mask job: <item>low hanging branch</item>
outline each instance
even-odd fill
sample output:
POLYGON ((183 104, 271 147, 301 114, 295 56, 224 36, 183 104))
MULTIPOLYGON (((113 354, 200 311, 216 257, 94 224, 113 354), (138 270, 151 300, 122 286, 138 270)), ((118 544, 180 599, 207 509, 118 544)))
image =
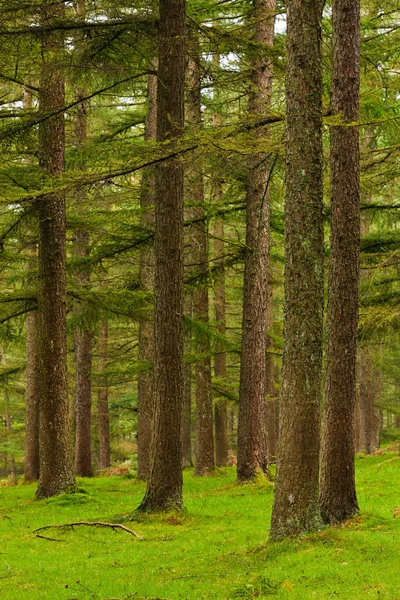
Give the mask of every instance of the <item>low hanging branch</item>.
MULTIPOLYGON (((132 530, 121 524, 110 523, 100 522, 88 522, 83 521, 79 522, 68 523, 59 525, 50 525, 41 527, 31 532, 33 533, 37 533, 41 531, 53 528, 59 529, 68 528, 73 528, 78 526, 101 527, 105 527, 114 529, 120 529, 134 536, 139 539, 144 539, 139 534, 132 530)), ((42 537, 41 535, 36 537, 42 537)))

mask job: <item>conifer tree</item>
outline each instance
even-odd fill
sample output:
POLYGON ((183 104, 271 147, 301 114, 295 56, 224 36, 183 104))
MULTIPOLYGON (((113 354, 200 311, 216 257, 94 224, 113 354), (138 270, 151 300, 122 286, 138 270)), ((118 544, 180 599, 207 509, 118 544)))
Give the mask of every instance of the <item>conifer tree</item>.
POLYGON ((279 450, 271 527, 271 538, 279 539, 318 529, 321 525, 319 498, 320 405, 321 393, 323 293, 323 231, 322 208, 322 84, 321 39, 322 4, 321 0, 289 0, 287 4, 286 77, 286 184, 285 207, 285 270, 284 345, 282 384, 280 408, 280 427, 279 450))

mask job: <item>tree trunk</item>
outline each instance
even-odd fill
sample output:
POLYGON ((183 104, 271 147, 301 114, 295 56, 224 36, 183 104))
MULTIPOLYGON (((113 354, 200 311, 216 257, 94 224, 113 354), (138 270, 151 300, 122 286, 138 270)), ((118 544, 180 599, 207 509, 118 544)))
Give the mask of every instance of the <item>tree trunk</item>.
POLYGON ((366 348, 361 348, 360 351, 360 451, 370 454, 375 450, 375 424, 374 401, 375 391, 373 377, 373 365, 372 352, 366 348))
MULTIPOLYGON (((269 173, 266 166, 267 154, 258 151, 250 160, 246 194, 246 250, 244 272, 242 339, 240 377, 238 433, 237 478, 240 482, 252 481, 260 469, 265 474, 267 470, 266 427, 266 344, 269 255, 269 221, 270 213, 269 190, 269 173)), ((258 48, 251 60, 252 72, 249 108, 250 118, 259 118, 265 114, 270 105, 272 82, 272 61, 266 50, 273 47, 275 0, 254 0, 254 7, 252 15, 254 19, 254 43, 258 48)), ((265 128, 257 131, 256 137, 260 138, 266 135, 265 128)))
POLYGON ((110 465, 110 444, 109 421, 108 392, 108 388, 107 381, 102 374, 106 367, 107 361, 108 331, 108 325, 104 321, 100 326, 98 338, 98 360, 99 380, 98 403, 98 418, 99 440, 99 466, 100 470, 107 469, 110 465))
MULTIPOLYGON (((183 506, 181 464, 182 448, 181 429, 183 402, 183 349, 184 345, 183 322, 183 212, 184 182, 183 165, 181 159, 172 159, 157 166, 156 173, 155 303, 154 409, 151 471, 145 497, 140 507, 143 511, 158 511, 183 506)), ((186 9, 185 0, 160 0, 159 32, 160 36, 157 105, 157 140, 161 142, 178 139, 182 134, 184 121, 185 47, 185 27, 186 9)))
MULTIPOLYGON (((138 478, 148 479, 150 472, 150 461, 153 409, 153 370, 139 373, 138 384, 138 478)), ((154 230, 155 175, 154 168, 150 167, 144 170, 141 186, 141 207, 142 211, 141 224, 143 228, 154 230)), ((147 113, 145 129, 145 141, 155 140, 157 131, 157 75, 150 74, 148 80, 148 95, 149 103, 147 113)), ((140 289, 144 291, 154 291, 154 250, 152 246, 143 248, 140 257, 140 269, 139 273, 140 289)), ((152 363, 154 358, 154 325, 153 321, 141 321, 139 325, 139 360, 152 363)))
MULTIPOLYGON (((39 377, 37 361, 37 312, 33 311, 28 313, 26 320, 26 390, 25 394, 26 406, 26 419, 25 424, 26 428, 25 439, 25 462, 24 473, 26 481, 31 481, 39 479, 39 377)), ((28 282, 31 283, 33 279, 32 273, 37 270, 37 244, 36 240, 28 245, 28 251, 27 274, 28 282)), ((23 87, 23 108, 27 110, 32 110, 32 94, 30 89, 23 87)))
MULTIPOLYGON (((272 354, 273 346, 273 339, 267 334, 266 345, 266 391, 265 414, 266 442, 266 453, 268 465, 276 461, 277 449, 277 394, 275 388, 275 374, 274 355, 272 354)), ((270 281, 269 290, 269 294, 267 302, 267 328, 272 327, 273 321, 273 307, 272 284, 270 281)))
MULTIPOLYGON (((68 418, 67 351, 66 328, 66 229, 65 198, 63 192, 53 192, 38 201, 39 228, 38 287, 38 347, 40 382, 40 477, 36 497, 41 498, 54 496, 75 486, 70 456, 68 418)), ((45 177, 61 177, 64 171, 64 114, 60 110, 64 105, 64 77, 57 60, 62 59, 63 47, 63 36, 58 32, 48 32, 42 38, 42 57, 40 80, 39 111, 46 118, 39 124, 39 167, 45 177)), ((51 26, 53 22, 64 18, 64 5, 47 1, 42 5, 41 18, 42 25, 51 26)))
MULTIPOLYGON (((28 313, 26 320, 26 391, 25 395, 26 401, 26 422, 25 445, 25 480, 30 481, 39 479, 39 374, 37 362, 37 312, 33 311, 28 313)), ((34 243, 29 245, 28 250, 28 265, 27 269, 29 273, 36 269, 37 265, 37 245, 34 243)))
POLYGON ((192 372, 191 365, 189 364, 184 366, 184 402, 182 418, 182 468, 193 466, 192 457, 191 428, 191 421, 192 403, 191 399, 192 393, 192 387, 191 383, 192 377, 192 372))
MULTIPOLYGON (((214 232, 214 254, 216 258, 219 269, 216 274, 214 280, 215 299, 214 304, 216 327, 218 333, 225 336, 226 330, 226 303, 224 257, 224 225, 223 218, 217 217, 215 221, 214 232)), ((228 407, 227 400, 223 398, 218 398, 215 403, 214 411, 215 427, 215 443, 216 467, 227 467, 229 452, 228 427, 228 407)), ((227 360, 226 353, 220 345, 214 358, 214 373, 216 378, 225 381, 227 372, 226 370, 227 360)), ((213 180, 213 202, 214 206, 218 207, 222 199, 222 185, 217 173, 213 180)), ((216 112, 213 116, 213 125, 215 129, 220 128, 222 122, 220 113, 216 112)), ((214 58, 214 64, 218 69, 220 65, 220 58, 217 54, 214 58)), ((218 88, 215 87, 215 93, 218 97, 218 88)))
MULTIPOLYGON (((76 370, 75 432, 75 472, 77 476, 88 477, 92 475, 91 454, 91 383, 92 361, 92 333, 87 324, 83 323, 74 329, 74 339, 76 370)), ((77 89, 77 96, 79 101, 75 121, 75 142, 78 149, 83 149, 86 141, 87 131, 87 101, 83 99, 86 95, 85 90, 77 89)), ((90 238, 89 231, 84 227, 76 232, 74 251, 77 258, 86 258, 90 252, 90 238)), ((76 275, 76 282, 79 289, 89 288, 90 283, 90 270, 84 266, 79 266, 76 275)), ((86 195, 85 190, 78 190, 75 195, 78 214, 82 217, 86 195)), ((85 0, 78 0, 76 7, 76 16, 85 19, 85 0)), ((86 308, 84 303, 79 303, 76 310, 82 313, 86 308)), ((85 171, 86 166, 81 159, 79 166, 81 171, 85 171)))
POLYGON ((286 129, 285 274, 284 340, 282 387, 281 395, 279 452, 271 528, 271 536, 275 540, 319 529, 321 525, 319 502, 320 400, 321 392, 323 302, 323 226, 322 203, 322 104, 321 36, 322 0, 287 0, 287 71, 286 80, 287 122, 286 129))
MULTIPOLYGON (((188 170, 187 181, 188 199, 192 207, 191 213, 193 218, 198 220, 191 228, 191 252, 192 272, 195 277, 200 279, 195 283, 193 293, 193 319, 206 324, 209 320, 208 285, 207 278, 208 268, 206 223, 204 219, 204 192, 203 177, 200 165, 195 163, 188 170)), ((196 353, 202 357, 195 364, 196 400, 196 455, 194 476, 202 476, 211 472, 214 468, 213 411, 212 407, 210 346, 207 335, 198 336, 196 347, 196 353)), ((198 37, 190 36, 191 51, 188 66, 188 79, 189 91, 187 105, 187 120, 193 131, 199 131, 201 127, 200 51, 198 37)))
MULTIPOLYGON (((322 519, 327 523, 341 523, 353 517, 358 511, 355 483, 354 438, 354 420, 356 401, 356 373, 360 247, 360 212, 359 129, 355 126, 331 126, 331 225, 327 320, 327 337, 325 391, 322 432, 320 498, 322 519)), ((333 41, 331 111, 347 124, 357 122, 359 118, 360 48, 360 8, 358 0, 334 0, 332 6, 333 14, 333 41)))

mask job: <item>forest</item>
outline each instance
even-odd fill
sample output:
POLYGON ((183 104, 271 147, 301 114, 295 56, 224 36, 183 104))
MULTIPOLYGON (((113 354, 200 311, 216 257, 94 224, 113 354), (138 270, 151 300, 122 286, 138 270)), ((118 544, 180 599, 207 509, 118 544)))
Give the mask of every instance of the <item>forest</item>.
POLYGON ((0 280, 0 414, 0 532, 0 598, 84 600, 196 598, 400 598, 400 581, 395 559, 400 535, 398 484, 400 472, 400 316, 399 307, 400 231, 398 223, 400 170, 400 8, 393 0, 0 0, 0 280))

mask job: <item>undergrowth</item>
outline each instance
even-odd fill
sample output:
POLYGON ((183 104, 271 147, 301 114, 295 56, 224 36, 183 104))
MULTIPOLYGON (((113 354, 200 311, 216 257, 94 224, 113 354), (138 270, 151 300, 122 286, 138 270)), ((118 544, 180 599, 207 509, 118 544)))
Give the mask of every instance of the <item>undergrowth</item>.
POLYGON ((199 478, 185 471, 185 510, 178 513, 147 515, 134 513, 144 494, 145 484, 121 475, 78 480, 79 492, 41 501, 34 501, 34 485, 0 486, 0 600, 38 600, 205 599, 271 598, 301 600, 350 599, 375 599, 400 600, 400 571, 398 567, 400 539, 400 456, 394 452, 384 451, 376 456, 357 458, 358 495, 362 513, 343 526, 330 528, 301 539, 274 543, 267 540, 274 486, 268 481, 245 485, 236 485, 234 468, 220 470, 215 477, 199 478), (144 538, 138 539, 120 529, 84 527, 42 530, 39 538, 34 530, 43 526, 70 523, 78 521, 98 521, 124 524, 144 538))

